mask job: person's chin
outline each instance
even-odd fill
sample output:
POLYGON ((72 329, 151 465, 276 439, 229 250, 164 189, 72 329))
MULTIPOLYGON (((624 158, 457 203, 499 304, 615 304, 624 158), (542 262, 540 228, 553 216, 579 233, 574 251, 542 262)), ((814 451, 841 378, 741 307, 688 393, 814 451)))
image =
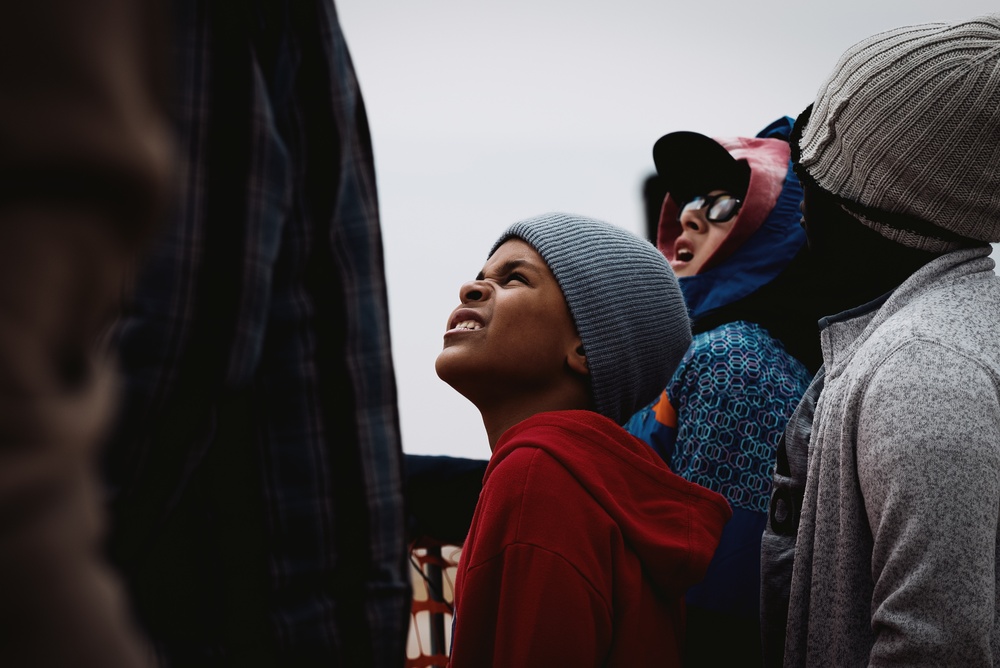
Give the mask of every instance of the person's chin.
POLYGON ((670 263, 675 276, 680 277, 686 277, 691 276, 697 273, 696 270, 691 262, 679 261, 675 261, 670 263))
POLYGON ((463 360, 463 356, 460 351, 455 347, 447 347, 441 351, 435 361, 435 371, 439 378, 460 392, 463 379, 467 377, 470 372, 463 360))

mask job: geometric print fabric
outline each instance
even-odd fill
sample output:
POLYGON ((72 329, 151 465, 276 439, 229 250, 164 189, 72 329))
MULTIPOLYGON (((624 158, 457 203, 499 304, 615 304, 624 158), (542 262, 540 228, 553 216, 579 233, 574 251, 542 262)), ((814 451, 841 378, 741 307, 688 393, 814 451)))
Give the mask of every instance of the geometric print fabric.
POLYGON ((697 335, 666 390, 677 415, 677 436, 669 466, 675 473, 688 480, 724 495, 734 507, 766 513, 768 508, 773 468, 778 443, 788 419, 806 390, 812 376, 802 364, 785 351, 783 345, 758 324, 738 320, 697 335))

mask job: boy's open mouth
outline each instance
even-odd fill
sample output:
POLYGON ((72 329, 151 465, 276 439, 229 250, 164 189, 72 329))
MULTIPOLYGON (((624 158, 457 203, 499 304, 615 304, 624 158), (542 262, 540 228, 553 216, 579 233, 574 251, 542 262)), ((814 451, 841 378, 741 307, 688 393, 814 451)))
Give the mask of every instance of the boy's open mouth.
POLYGON ((689 240, 681 236, 675 240, 674 245, 673 261, 685 263, 691 262, 694 258, 694 250, 693 245, 690 240, 689 240))
POLYGON ((467 320, 454 324, 451 329, 454 330, 477 330, 482 328, 481 324, 473 320, 467 320))
POLYGON ((453 313, 447 327, 446 333, 457 332, 467 332, 481 330, 485 326, 482 316, 473 309, 467 308, 460 308, 453 313))

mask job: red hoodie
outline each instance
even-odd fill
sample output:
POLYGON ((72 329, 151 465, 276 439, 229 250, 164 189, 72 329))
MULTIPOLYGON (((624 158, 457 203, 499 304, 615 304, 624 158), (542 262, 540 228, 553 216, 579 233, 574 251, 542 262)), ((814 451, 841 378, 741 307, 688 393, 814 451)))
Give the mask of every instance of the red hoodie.
POLYGON ((684 622, 683 593, 702 578, 731 512, 723 497, 672 474, 653 450, 609 419, 588 410, 540 413, 507 430, 495 447, 458 568, 451 668, 555 666, 679 666, 684 622))

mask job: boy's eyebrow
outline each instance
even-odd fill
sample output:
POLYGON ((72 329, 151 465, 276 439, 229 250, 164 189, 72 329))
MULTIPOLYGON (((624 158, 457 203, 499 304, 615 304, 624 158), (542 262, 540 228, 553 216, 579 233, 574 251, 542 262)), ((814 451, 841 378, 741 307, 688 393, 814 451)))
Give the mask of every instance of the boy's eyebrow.
MULTIPOLYGON (((519 267, 526 266, 531 269, 533 264, 529 261, 524 259, 512 259, 506 261, 496 269, 495 274, 502 276, 508 274, 519 267)), ((480 271, 476 279, 478 281, 484 280, 485 276, 484 272, 480 271)))

